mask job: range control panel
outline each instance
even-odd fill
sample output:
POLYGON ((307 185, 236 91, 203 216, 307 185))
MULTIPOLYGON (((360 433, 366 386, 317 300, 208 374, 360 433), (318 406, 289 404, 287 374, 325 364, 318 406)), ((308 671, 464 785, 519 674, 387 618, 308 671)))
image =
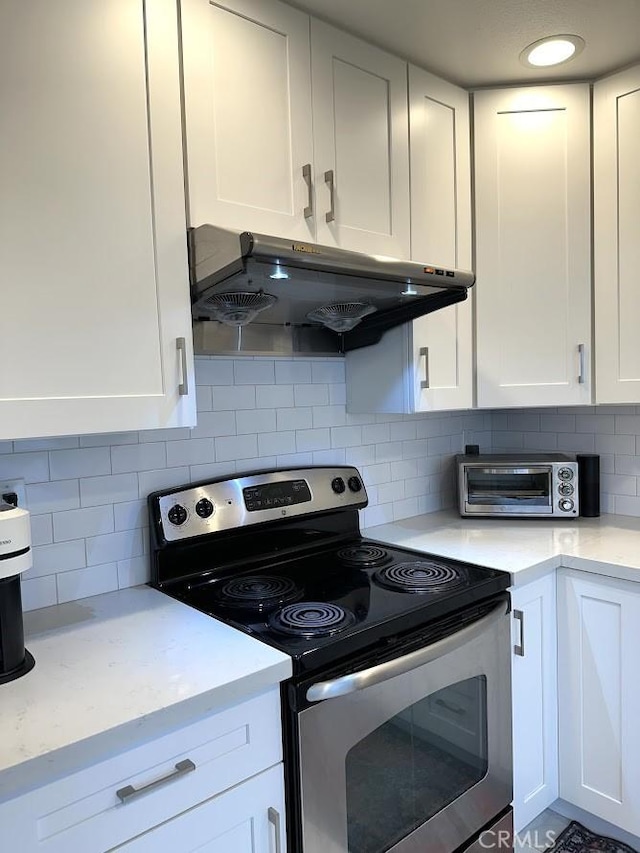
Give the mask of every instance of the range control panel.
POLYGON ((319 467, 265 472, 231 479, 200 483, 173 491, 157 492, 149 498, 157 515, 162 537, 167 542, 179 541, 225 530, 297 516, 343 508, 364 508, 368 501, 365 487, 358 469, 346 467, 319 467))

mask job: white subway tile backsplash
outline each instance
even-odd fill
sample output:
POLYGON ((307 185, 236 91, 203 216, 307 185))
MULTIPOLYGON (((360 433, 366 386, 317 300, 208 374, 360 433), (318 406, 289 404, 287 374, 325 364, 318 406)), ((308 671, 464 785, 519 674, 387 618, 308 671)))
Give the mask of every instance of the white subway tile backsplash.
POLYGON ((229 477, 234 475, 236 471, 236 466, 235 461, 225 461, 227 462, 207 463, 209 464, 191 466, 186 475, 182 478, 181 482, 173 485, 180 485, 189 482, 194 482, 209 479, 213 479, 229 477))
POLYGON ((196 406, 198 412, 209 411, 212 409, 212 386, 202 386, 196 385, 196 406))
POLYGON ((637 493, 637 478, 633 476, 617 474, 601 474, 601 489, 606 493, 617 495, 635 496, 637 493))
POLYGON ((4 441, 0 441, 0 454, 9 454, 13 452, 13 447, 14 441, 8 441, 2 440, 4 441))
POLYGON ((150 567, 148 557, 142 556, 120 561, 118 561, 117 566, 118 587, 122 589, 144 584, 150 580, 150 567))
POLYGON ((329 387, 329 405, 346 405, 346 384, 340 384, 336 385, 332 384, 329 387))
POLYGON ((86 539, 86 557, 88 566, 103 564, 115 561, 128 559, 142 555, 143 551, 142 532, 139 528, 134 530, 115 532, 108 535, 100 535, 86 539))
POLYGON ((352 447, 361 446, 363 442, 362 433, 362 427, 358 426, 343 426, 341 427, 335 427, 331 428, 330 435, 331 446, 339 448, 342 447, 352 447))
POLYGON ((317 361, 312 363, 312 383, 339 384, 345 383, 345 365, 343 359, 335 359, 331 361, 317 361))
POLYGON ((214 442, 214 438, 199 438, 182 441, 179 441, 167 443, 166 447, 167 467, 187 466, 215 461, 214 442))
POLYGON ((299 407, 295 408, 287 408, 276 410, 277 419, 276 428, 279 431, 286 431, 302 429, 311 429, 313 426, 313 409, 310 407, 299 407))
POLYGON ((13 442, 13 451, 16 453, 35 451, 43 451, 65 449, 70 449, 79 447, 79 437, 58 437, 56 438, 28 439, 24 440, 17 440, 13 442))
POLYGON ((595 451, 595 447, 596 435, 585 433, 559 433, 557 437, 558 438, 557 445, 558 450, 562 451, 578 453, 583 452, 587 453, 595 451))
POLYGON ((31 541, 33 547, 48 544, 53 542, 53 527, 51 514, 46 514, 42 515, 31 515, 31 541))
POLYGON ((391 482, 391 472, 390 463, 379 463, 362 467, 362 474, 366 486, 391 482))
POLYGON ((25 487, 26 500, 29 510, 32 515, 44 514, 59 511, 74 509, 80 507, 80 497, 78 479, 53 482, 30 484, 25 487))
POLYGON ((403 443, 400 441, 391 441, 377 444, 375 454, 376 462, 395 462, 403 459, 403 443))
POLYGON ((264 385, 260 386, 256 386, 256 406, 258 409, 263 408, 292 408, 294 405, 293 385, 264 385))
POLYGON ((182 428, 145 430, 138 433, 140 443, 144 443, 164 441, 170 442, 175 441, 186 440, 191 437, 191 429, 187 427, 182 428))
POLYGON ((313 465, 342 465, 347 464, 346 450, 343 448, 334 448, 336 449, 322 450, 313 452, 313 465))
POLYGON ((122 433, 112 433, 90 434, 79 437, 80 447, 108 447, 123 444, 137 444, 139 440, 139 436, 138 432, 124 432, 122 433))
POLYGON ((396 501, 392 504, 394 521, 405 519, 420 514, 420 506, 418 497, 409 497, 405 499, 396 501))
POLYGON ((342 426, 346 424, 347 417, 344 406, 334 405, 335 406, 317 406, 312 409, 313 415, 313 427, 327 427, 342 426))
POLYGON ((632 435, 595 435, 595 453, 607 453, 631 455, 636 453, 636 436, 632 435))
POLYGON ((258 455, 257 435, 243 435, 245 436, 222 437, 215 438, 215 459, 219 462, 257 457, 258 455))
POLYGON ((149 522, 148 516, 147 503, 145 499, 140 499, 114 504, 114 525, 115 531, 130 530, 147 526, 149 522))
POLYGON ((250 411, 241 411, 236 413, 237 435, 247 434, 264 433, 274 432, 276 429, 276 413, 274 409, 255 409, 250 411))
POLYGON ((51 451, 49 455, 50 467, 50 480, 56 480, 85 477, 96 475, 108 474, 112 473, 111 462, 111 451, 109 447, 98 447, 96 448, 83 448, 68 450, 51 451))
POLYGON ((295 467, 304 467, 313 465, 313 454, 309 452, 310 453, 298 453, 278 455, 276 458, 276 464, 278 468, 295 467))
POLYGON ((296 450, 299 452, 306 452, 327 449, 331 448, 331 430, 328 428, 296 430, 296 450))
POLYGON ((379 504, 388 503, 404 499, 405 497, 405 481, 394 481, 392 482, 384 483, 377 485, 377 499, 379 504))
POLYGON ((43 546, 33 550, 33 566, 25 575, 29 577, 36 577, 51 575, 86 566, 85 542, 82 538, 70 541, 43 546))
MULTIPOLYGON (((16 454, 0 455, 0 479, 10 479, 23 478, 26 484, 49 481, 49 453, 42 451, 16 454)), ((75 475, 68 474, 60 479, 67 479, 75 475)))
POLYGON ((30 579, 23 578, 21 584, 22 602, 24 610, 32 610, 57 604, 57 584, 55 575, 30 579))
POLYGON ((112 505, 107 505, 54 513, 53 518, 54 540, 60 542, 79 539, 106 533, 112 533, 114 529, 114 514, 112 505))
POLYGON ((256 458, 251 458, 240 460, 235 463, 236 474, 241 475, 263 469, 273 469, 277 467, 277 456, 261 456, 256 458))
POLYGON ((356 447, 350 447, 345 449, 346 459, 347 464, 350 464, 358 467, 360 466, 373 464, 375 461, 375 445, 373 444, 356 447))
POLYGON ((190 472, 188 467, 181 467, 177 468, 165 468, 140 472, 138 475, 139 488, 138 497, 144 498, 152 492, 181 485, 190 481, 190 472))
POLYGON ((312 368, 310 362, 292 360, 290 361, 275 361, 275 376, 277 384, 306 384, 312 382, 312 368))
POLYGON ((391 441, 396 441, 411 440, 417 438, 417 422, 413 420, 406 421, 400 421, 389 424, 390 436, 391 441))
POLYGON ((304 385, 298 384, 294 386, 294 398, 295 406, 324 406, 329 405, 329 394, 327 385, 322 384, 312 385, 314 384, 304 385))
POLYGON ((122 501, 128 501, 137 498, 139 488, 138 475, 133 473, 84 478, 79 481, 80 491, 80 500, 83 507, 118 503, 122 501))
POLYGON ((267 385, 275 383, 275 371, 274 362, 269 360, 262 361, 254 360, 244 360, 238 359, 233 362, 234 368, 234 375, 235 385, 254 385, 265 384, 267 385))
POLYGON ((288 454, 296 452, 296 434, 294 430, 269 433, 258 436, 258 448, 260 456, 288 454))
POLYGON ((243 409, 255 409, 256 393, 255 386, 217 386, 212 388, 212 411, 235 411, 243 409))
MULTIPOLYGON (((562 432, 567 433, 576 431, 580 432, 584 431, 589 433, 590 429, 584 430, 576 429, 576 417, 571 415, 543 414, 540 417, 540 430, 543 432, 562 432)), ((581 416, 586 418, 591 416, 581 416)))
POLYGON ((65 572, 57 576, 58 603, 62 603, 73 600, 116 590, 118 586, 117 566, 114 562, 109 564, 96 566, 65 572))
POLYGON ((203 412, 198 412, 198 424, 190 430, 189 438, 192 440, 196 439, 221 436, 235 435, 237 431, 236 426, 236 412, 232 411, 205 411, 203 412))
POLYGON ((232 359, 216 358, 196 358, 195 362, 196 366, 196 381, 197 385, 211 386, 234 385, 234 362, 232 359))
MULTIPOLYGON (((167 455, 167 444, 163 442, 154 443, 116 446, 111 448, 111 470, 114 474, 121 473, 149 471, 166 467, 167 455)), ((105 473, 94 470, 85 473, 79 476, 87 476, 98 473, 105 473)))
MULTIPOLYGON (((582 433, 613 434, 616 432, 615 425, 615 417, 612 415, 606 415, 600 414, 579 415, 575 417, 575 432, 582 433)), ((564 432, 568 432, 572 430, 561 430, 564 432)))
POLYGON ((374 444, 391 441, 389 422, 388 423, 375 424, 365 425, 362 428, 362 440, 363 444, 374 444))

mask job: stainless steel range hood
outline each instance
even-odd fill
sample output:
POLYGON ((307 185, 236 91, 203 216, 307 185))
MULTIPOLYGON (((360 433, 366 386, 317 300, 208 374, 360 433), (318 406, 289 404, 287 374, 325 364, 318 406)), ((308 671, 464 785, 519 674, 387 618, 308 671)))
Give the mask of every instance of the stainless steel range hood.
POLYGON ((372 256, 314 244, 203 225, 189 231, 189 247, 194 341, 197 353, 279 353, 335 354, 377 343, 386 330, 465 299, 475 280, 473 273, 434 265, 403 261, 380 256, 372 256))

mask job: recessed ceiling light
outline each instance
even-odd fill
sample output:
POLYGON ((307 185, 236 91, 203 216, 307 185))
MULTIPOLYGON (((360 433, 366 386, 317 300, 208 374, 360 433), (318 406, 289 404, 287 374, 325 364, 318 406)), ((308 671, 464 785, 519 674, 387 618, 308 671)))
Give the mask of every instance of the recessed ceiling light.
POLYGON ((577 35, 554 35, 539 40, 527 46, 520 55, 520 61, 526 66, 532 68, 538 68, 552 66, 564 63, 578 55, 585 48, 585 41, 577 35))

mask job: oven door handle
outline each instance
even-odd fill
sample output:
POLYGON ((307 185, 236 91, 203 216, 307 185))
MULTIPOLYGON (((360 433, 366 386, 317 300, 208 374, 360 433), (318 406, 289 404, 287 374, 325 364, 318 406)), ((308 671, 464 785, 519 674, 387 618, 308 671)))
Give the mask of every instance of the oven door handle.
POLYGON ((396 659, 353 673, 332 680, 319 682, 309 687, 305 696, 309 702, 317 702, 350 694, 378 684, 410 671, 450 653, 478 637, 508 612, 508 602, 502 602, 486 615, 457 632, 423 648, 396 659))

